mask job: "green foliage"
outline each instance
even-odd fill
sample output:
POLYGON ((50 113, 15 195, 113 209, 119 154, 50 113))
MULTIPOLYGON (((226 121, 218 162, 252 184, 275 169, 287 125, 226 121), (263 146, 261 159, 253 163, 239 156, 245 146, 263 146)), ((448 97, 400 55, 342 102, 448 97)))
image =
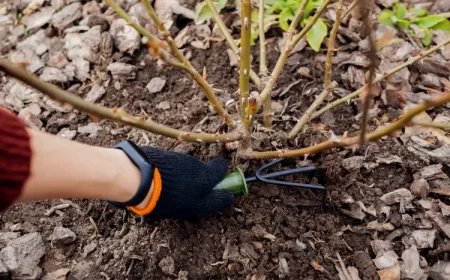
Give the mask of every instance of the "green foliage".
MULTIPOLYGON (((207 4, 205 0, 202 2, 198 3, 195 8, 195 23, 197 24, 201 24, 208 20, 212 18, 212 13, 207 4)), ((228 1, 226 0, 213 0, 213 1, 219 13, 225 7, 228 1)))
MULTIPOLYGON (((288 31, 290 24, 293 19, 303 0, 266 0, 265 3, 264 30, 266 31, 273 25, 278 24, 284 31, 288 31)), ((310 47, 317 52, 320 50, 320 47, 328 33, 328 28, 323 20, 319 19, 307 34, 306 39, 310 47)), ((307 5, 300 21, 301 28, 308 24, 318 7, 319 7, 323 4, 324 0, 310 0, 307 5)), ((211 12, 206 3, 207 2, 201 2, 195 7, 196 24, 200 24, 211 18, 212 16, 211 12)), ((254 45, 259 37, 258 11, 256 9, 252 14, 252 31, 251 44, 254 45)), ((216 4, 216 8, 220 11, 226 6, 227 2, 226 0, 213 0, 216 4)), ((236 42, 239 46, 239 41, 236 42)))
POLYGON ((388 9, 384 9, 378 17, 380 23, 393 27, 399 27, 413 36, 415 33, 411 27, 412 23, 416 25, 421 29, 423 33, 420 39, 425 46, 430 46, 432 37, 431 30, 443 30, 450 33, 450 21, 445 17, 441 15, 429 15, 427 10, 418 8, 412 8, 408 10, 404 4, 396 3, 392 10, 388 9))

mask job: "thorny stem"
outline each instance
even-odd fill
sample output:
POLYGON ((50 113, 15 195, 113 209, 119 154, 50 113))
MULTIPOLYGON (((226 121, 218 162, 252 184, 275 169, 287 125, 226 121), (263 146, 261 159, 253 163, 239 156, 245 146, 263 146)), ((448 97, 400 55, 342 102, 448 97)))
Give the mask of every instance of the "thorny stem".
POLYGON ((241 44, 240 67, 240 74, 239 87, 240 97, 239 101, 241 114, 242 118, 246 118, 245 114, 245 110, 248 104, 249 90, 249 84, 250 62, 250 55, 251 33, 251 0, 242 0, 241 7, 241 44))
POLYGON ((369 114, 369 110, 371 106, 372 102, 373 81, 374 80, 377 55, 376 45, 373 35, 372 26, 370 3, 368 2, 372 0, 365 0, 365 5, 367 5, 365 15, 363 16, 363 20, 366 31, 365 32, 368 37, 370 47, 369 58, 370 63, 369 68, 369 75, 367 84, 372 86, 368 86, 366 90, 366 94, 362 98, 362 116, 361 123, 360 144, 363 145, 366 143, 366 136, 369 114))
MULTIPOLYGON (((382 75, 378 76, 373 80, 373 84, 372 86, 396 73, 405 68, 433 53, 445 46, 450 44, 450 39, 449 39, 433 47, 426 51, 419 53, 419 55, 410 58, 405 62, 399 65, 391 70, 387 72, 382 75)), ((358 96, 365 91, 369 84, 366 85, 352 93, 329 104, 314 114, 313 113, 312 119, 317 117, 341 104, 346 102, 358 96)))
POLYGON ((353 2, 349 5, 347 9, 341 18, 341 21, 345 21, 346 19, 350 14, 353 9, 358 5, 361 0, 353 0, 353 2))
POLYGON ((151 132, 160 135, 188 142, 202 142, 206 143, 229 142, 233 142, 242 139, 242 135, 239 131, 227 134, 194 133, 175 129, 156 123, 150 120, 145 120, 128 114, 121 108, 110 109, 105 107, 88 102, 73 94, 71 94, 51 84, 41 80, 36 76, 28 72, 20 66, 14 64, 4 59, 0 59, 0 70, 13 77, 32 87, 53 99, 62 103, 71 105, 74 108, 97 117, 115 121, 151 132))
POLYGON ((328 49, 326 61, 325 78, 324 86, 327 87, 329 86, 332 80, 332 65, 333 57, 335 49, 335 42, 337 34, 341 21, 341 15, 343 3, 343 0, 339 0, 338 5, 336 9, 336 19, 334 24, 330 33, 330 36, 328 42, 328 49))
POLYGON ((316 99, 306 111, 298 121, 296 125, 292 130, 289 135, 290 138, 294 138, 297 134, 301 132, 303 128, 310 120, 311 116, 316 110, 323 102, 326 98, 337 86, 337 82, 334 81, 324 89, 320 95, 316 97, 316 99))
MULTIPOLYGON (((291 52, 297 44, 307 33, 314 25, 325 10, 328 5, 330 4, 331 0, 325 0, 321 7, 319 9, 314 16, 302 30, 296 35, 292 37, 289 35, 286 39, 285 45, 282 51, 274 69, 269 80, 260 96, 261 98, 261 102, 264 102, 268 97, 271 94, 272 90, 284 67, 287 59, 291 52)), ((291 30, 297 26, 292 24, 298 19, 298 21, 303 13, 301 7, 297 12, 293 22, 292 21, 290 29, 291 30)))
MULTIPOLYGON (((172 66, 180 68, 188 73, 197 83, 202 89, 216 112, 224 119, 228 126, 232 128, 236 128, 236 123, 233 119, 220 103, 212 87, 208 83, 179 51, 172 39, 173 46, 172 49, 177 57, 178 63, 167 53, 167 51, 160 47, 162 45, 160 40, 134 21, 130 17, 114 0, 104 0, 119 16, 125 20, 143 36, 149 40, 149 45, 158 47, 157 53, 162 60, 172 66)), ((160 31, 166 30, 159 19, 155 24, 159 27, 161 27, 160 31)), ((170 40, 168 42, 170 45, 170 40)))
MULTIPOLYGON (((259 29, 260 51, 260 69, 259 71, 264 81, 267 81, 268 72, 266 52, 265 37, 264 21, 265 11, 265 0, 259 0, 259 29)), ((269 129, 272 125, 272 118, 271 105, 272 101, 270 95, 265 101, 263 105, 263 125, 269 129)))
MULTIPOLYGON (((206 2, 211 11, 213 20, 214 20, 218 27, 237 59, 240 64, 240 57, 238 56, 239 50, 239 49, 230 33, 218 12, 215 5, 214 6, 213 0, 206 0, 206 2)), ((261 81, 257 73, 252 70, 250 70, 250 77, 255 84, 257 88, 261 90, 261 81)))
MULTIPOLYGON (((284 150, 264 152, 250 152, 244 156, 248 158, 254 159, 277 158, 294 158, 306 155, 312 155, 331 148, 358 145, 361 136, 348 137, 342 136, 343 137, 328 140, 314 146, 296 150, 284 150)), ((450 102, 450 92, 446 92, 432 99, 419 104, 407 112, 397 121, 385 127, 379 129, 367 135, 367 139, 370 141, 376 141, 385 136, 390 135, 396 131, 408 125, 415 116, 434 107, 450 102)))
POLYGON ((429 127, 442 129, 446 130, 450 130, 450 123, 441 123, 435 122, 417 121, 412 121, 412 125, 416 126, 429 127))

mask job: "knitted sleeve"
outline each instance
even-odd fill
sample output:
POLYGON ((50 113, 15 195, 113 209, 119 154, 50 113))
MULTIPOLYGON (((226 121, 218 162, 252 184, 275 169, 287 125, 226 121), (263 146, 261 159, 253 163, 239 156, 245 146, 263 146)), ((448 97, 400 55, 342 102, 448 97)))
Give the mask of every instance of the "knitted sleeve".
POLYGON ((4 210, 12 204, 20 195, 23 185, 30 175, 31 159, 32 154, 30 144, 30 138, 26 130, 23 122, 17 117, 4 109, 0 108, 0 211, 4 210))

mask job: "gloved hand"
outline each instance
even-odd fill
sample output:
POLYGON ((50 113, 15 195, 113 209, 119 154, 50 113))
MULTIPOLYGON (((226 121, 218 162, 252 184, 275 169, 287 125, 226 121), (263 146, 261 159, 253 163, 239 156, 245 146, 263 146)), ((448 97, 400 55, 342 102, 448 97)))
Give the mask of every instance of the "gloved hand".
POLYGON ((155 208, 148 216, 150 218, 192 218, 214 213, 232 205, 234 200, 233 193, 226 191, 217 191, 212 189, 223 179, 227 172, 227 165, 226 161, 222 159, 218 159, 203 163, 194 157, 179 153, 163 151, 150 147, 141 147, 141 149, 147 157, 148 162, 155 166, 160 171, 162 182, 162 189, 160 197, 155 208))

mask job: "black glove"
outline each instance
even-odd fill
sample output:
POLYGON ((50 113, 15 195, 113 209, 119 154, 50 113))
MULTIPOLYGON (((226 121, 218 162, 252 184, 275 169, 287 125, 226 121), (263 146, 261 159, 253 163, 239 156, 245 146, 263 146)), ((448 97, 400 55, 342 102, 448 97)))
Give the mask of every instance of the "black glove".
POLYGON ((227 172, 227 165, 226 161, 222 159, 218 159, 203 163, 194 157, 179 153, 163 151, 150 147, 141 147, 141 149, 147 157, 148 162, 155 166, 160 172, 162 180, 162 192, 154 210, 147 216, 150 218, 194 218, 202 215, 211 214, 230 206, 233 204, 234 198, 233 193, 226 191, 216 191, 212 189, 223 179, 227 172))

